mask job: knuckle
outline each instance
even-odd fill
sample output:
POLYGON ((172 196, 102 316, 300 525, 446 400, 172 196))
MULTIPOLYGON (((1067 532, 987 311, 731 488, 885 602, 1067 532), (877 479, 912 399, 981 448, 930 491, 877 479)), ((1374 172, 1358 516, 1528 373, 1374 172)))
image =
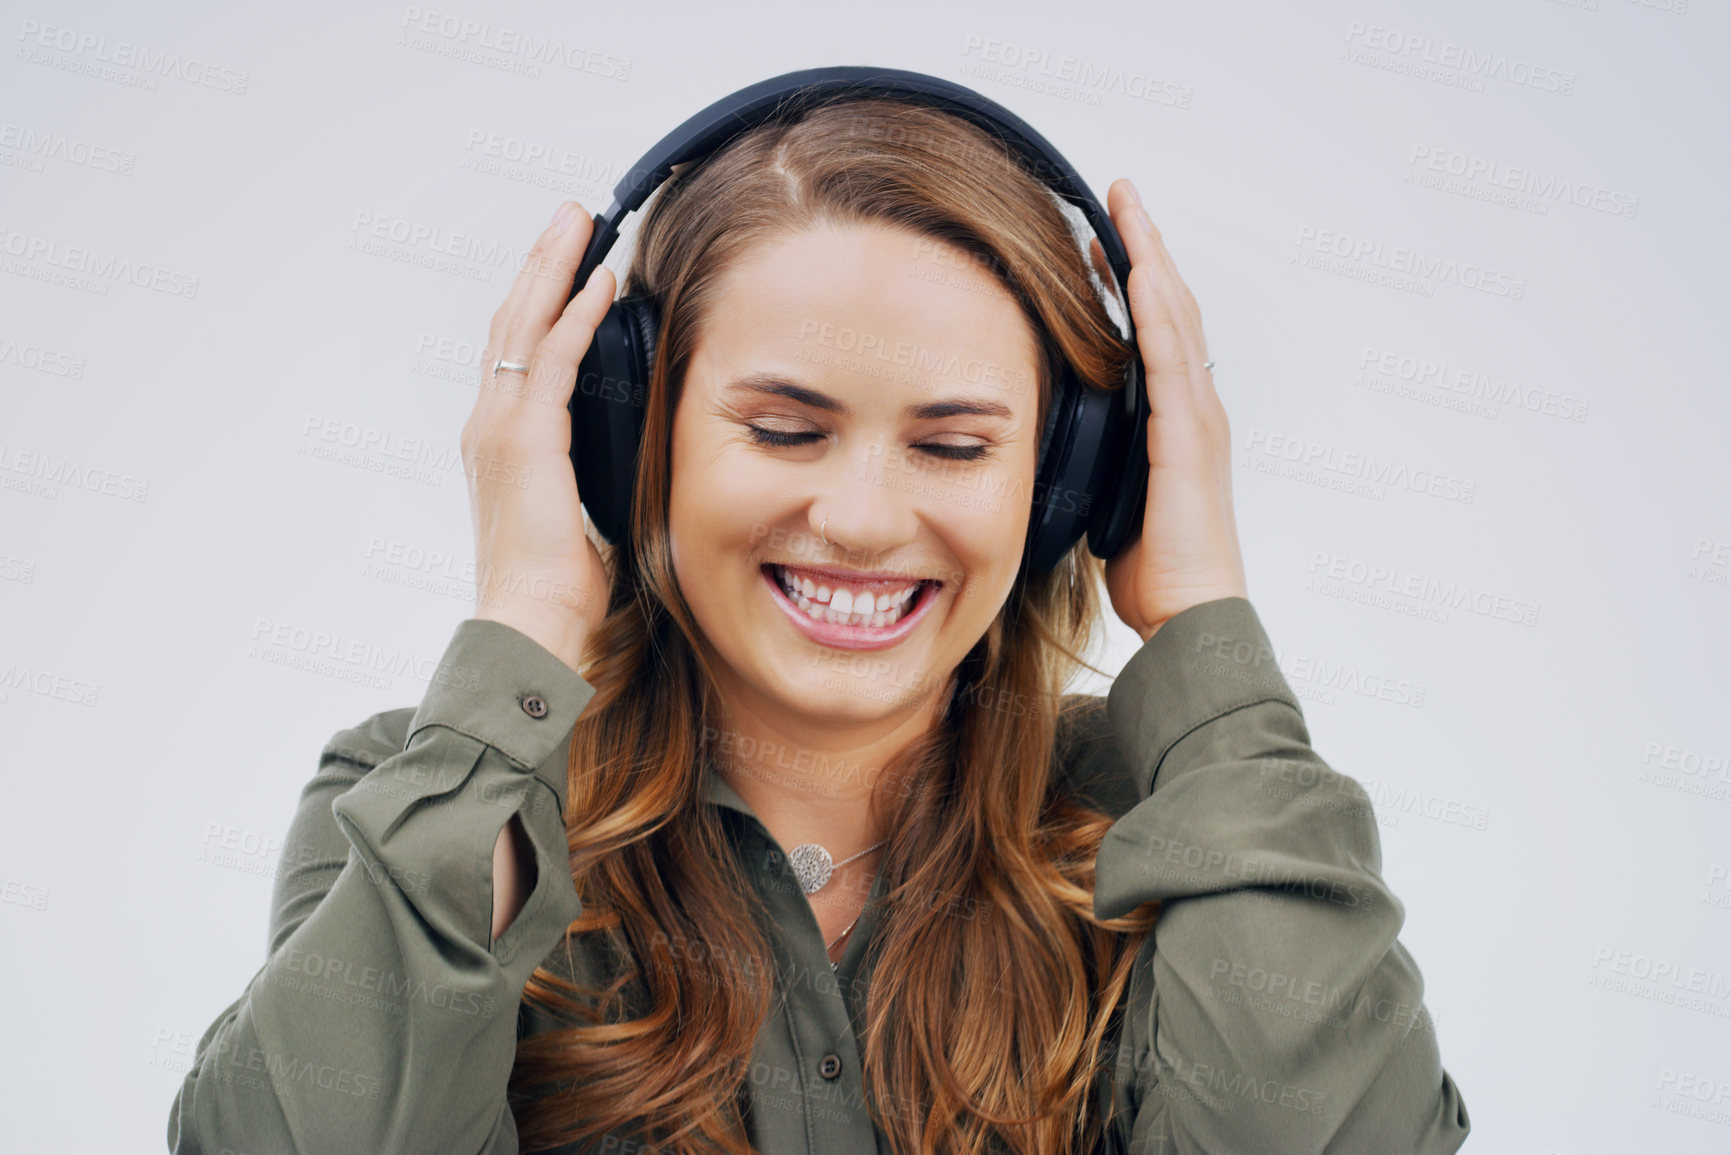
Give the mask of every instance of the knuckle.
POLYGON ((540 278, 569 283, 573 280, 579 259, 570 254, 545 254, 536 265, 535 275, 540 278))
POLYGON ((460 436, 460 446, 465 458, 482 460, 508 458, 518 454, 527 444, 526 431, 511 413, 495 410, 485 413, 477 409, 467 420, 460 436))
POLYGON ((492 423, 490 418, 482 413, 478 405, 469 415, 465 421, 460 434, 460 446, 467 452, 475 449, 482 445, 487 438, 492 423))
POLYGON ((1158 296, 1153 283, 1151 275, 1144 265, 1133 268, 1127 282, 1132 305, 1140 311, 1145 313, 1154 309, 1158 302, 1158 296))
POLYGON ((543 337, 537 350, 552 359, 567 362, 576 360, 575 352, 579 347, 587 345, 587 337, 581 330, 580 322, 567 313, 557 320, 551 328, 543 337))
POLYGON ((555 329, 542 336, 535 346, 532 360, 538 375, 543 377, 557 370, 564 362, 563 347, 558 338, 556 326, 555 329))
POLYGON ((516 349, 527 343, 538 347, 541 337, 534 330, 533 322, 520 313, 509 318, 506 324, 502 349, 516 349))
POLYGON ((478 477, 487 472, 495 472, 477 468, 522 460, 512 450, 511 446, 494 437, 483 441, 475 446, 474 451, 464 460, 471 474, 478 477))
POLYGON ((482 440, 479 428, 472 421, 465 424, 459 440, 460 454, 465 462, 472 462, 482 452, 482 440))
POLYGON ((493 356, 501 356, 505 348, 505 341, 512 322, 517 313, 510 302, 505 302, 495 314, 490 323, 488 333, 489 349, 493 356))

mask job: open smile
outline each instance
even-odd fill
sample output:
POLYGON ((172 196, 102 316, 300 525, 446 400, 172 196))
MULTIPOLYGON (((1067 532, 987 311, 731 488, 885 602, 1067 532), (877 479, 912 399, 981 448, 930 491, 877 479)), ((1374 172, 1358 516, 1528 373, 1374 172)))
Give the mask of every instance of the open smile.
POLYGON ((760 567, 777 603, 804 635, 821 645, 866 651, 896 644, 914 630, 936 601, 941 581, 890 575, 862 574, 811 567, 771 564, 760 567))

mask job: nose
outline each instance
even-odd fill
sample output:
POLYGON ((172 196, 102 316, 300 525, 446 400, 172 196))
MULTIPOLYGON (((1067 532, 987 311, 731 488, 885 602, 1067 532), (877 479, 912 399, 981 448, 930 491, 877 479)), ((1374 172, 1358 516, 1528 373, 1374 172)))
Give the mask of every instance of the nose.
POLYGON ((898 475, 885 468, 886 450, 880 442, 860 445, 856 452, 834 455, 835 468, 829 471, 807 510, 814 542, 821 550, 825 538, 832 553, 839 551, 861 568, 871 568, 868 559, 886 554, 913 541, 919 528, 918 495, 897 484, 898 475))

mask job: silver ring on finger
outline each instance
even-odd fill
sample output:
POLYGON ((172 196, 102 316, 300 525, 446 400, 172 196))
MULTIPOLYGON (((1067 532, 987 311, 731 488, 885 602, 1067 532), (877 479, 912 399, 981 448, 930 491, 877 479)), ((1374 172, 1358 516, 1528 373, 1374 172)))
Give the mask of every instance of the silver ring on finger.
POLYGON ((1210 360, 1205 362, 1202 367, 1206 370, 1212 370, 1216 363, 1216 361, 1210 360))
POLYGON ((494 375, 502 371, 529 373, 530 366, 526 364, 501 360, 496 360, 494 366, 494 375))

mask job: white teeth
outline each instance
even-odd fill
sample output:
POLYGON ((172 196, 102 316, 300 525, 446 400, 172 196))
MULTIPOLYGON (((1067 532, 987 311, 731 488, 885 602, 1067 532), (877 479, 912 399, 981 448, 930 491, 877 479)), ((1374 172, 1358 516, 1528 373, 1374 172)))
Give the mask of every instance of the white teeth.
POLYGON ((909 603, 919 588, 919 582, 896 592, 853 591, 840 586, 833 590, 808 578, 796 579, 776 565, 775 574, 789 600, 814 619, 847 626, 880 628, 893 624, 903 616, 909 603))

